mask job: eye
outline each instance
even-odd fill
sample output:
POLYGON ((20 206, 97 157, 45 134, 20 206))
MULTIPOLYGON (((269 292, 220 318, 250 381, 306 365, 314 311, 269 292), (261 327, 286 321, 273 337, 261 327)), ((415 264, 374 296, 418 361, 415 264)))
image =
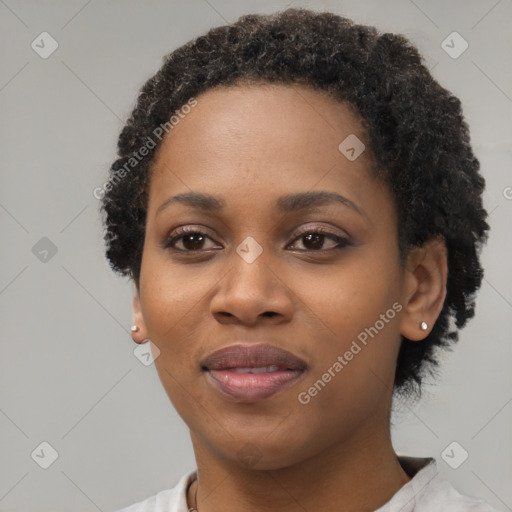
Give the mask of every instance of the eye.
MULTIPOLYGON (((213 239, 204 232, 199 229, 192 226, 186 226, 175 229, 171 234, 162 244, 163 248, 167 249, 171 248, 184 253, 191 253, 215 249, 222 249, 222 246, 215 243, 213 239), (212 242, 209 248, 207 241, 212 242)), ((350 241, 346 238, 330 232, 321 228, 311 229, 298 234, 291 245, 287 246, 293 250, 304 251, 313 251, 317 252, 343 248, 350 245, 350 241), (298 241, 302 242, 303 248, 294 247, 294 243, 298 241), (331 243, 325 248, 326 241, 331 243)))
POLYGON ((334 249, 340 249, 351 244, 348 239, 319 228, 303 232, 294 241, 300 240, 305 249, 296 249, 300 251, 320 251, 334 249), (325 240, 329 240, 331 243, 331 247, 324 247, 325 240))
POLYGON ((214 248, 222 248, 216 244, 212 247, 204 247, 207 240, 213 241, 207 234, 194 227, 188 226, 187 226, 176 229, 164 243, 163 247, 167 249, 172 248, 184 252, 194 252, 214 248), (177 246, 181 244, 181 248, 177 246))

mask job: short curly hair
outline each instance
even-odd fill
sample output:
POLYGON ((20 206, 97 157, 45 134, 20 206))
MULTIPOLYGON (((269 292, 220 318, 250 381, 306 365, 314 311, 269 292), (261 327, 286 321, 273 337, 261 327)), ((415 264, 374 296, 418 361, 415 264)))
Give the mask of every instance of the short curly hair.
POLYGON ((374 27, 359 24, 333 13, 290 8, 270 15, 244 15, 232 24, 214 28, 164 57, 162 67, 141 88, 135 106, 118 139, 118 157, 111 166, 108 181, 101 194, 106 255, 113 270, 134 280, 138 288, 145 230, 151 164, 159 143, 154 143, 154 133, 189 101, 212 87, 252 83, 298 84, 329 93, 333 99, 352 106, 367 130, 368 145, 381 178, 392 192, 398 211, 398 238, 401 265, 409 248, 422 245, 429 238, 440 237, 447 247, 448 261, 447 294, 441 311, 429 335, 421 342, 414 343, 402 337, 393 389, 400 395, 421 394, 421 385, 426 373, 435 374, 438 347, 447 348, 458 339, 458 332, 474 314, 474 298, 484 275, 478 256, 488 236, 487 213, 481 201, 485 182, 479 171, 479 162, 472 152, 468 127, 462 114, 460 101, 432 77, 416 48, 402 35, 380 32, 374 27))

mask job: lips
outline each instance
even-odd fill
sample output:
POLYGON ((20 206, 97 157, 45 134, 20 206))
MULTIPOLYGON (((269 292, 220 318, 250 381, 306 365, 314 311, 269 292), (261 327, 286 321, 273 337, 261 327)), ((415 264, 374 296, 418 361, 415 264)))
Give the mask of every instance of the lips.
POLYGON ((265 344, 235 344, 216 351, 204 359, 201 365, 202 370, 206 373, 207 380, 226 397, 239 402, 251 402, 270 397, 279 391, 289 386, 300 377, 306 368, 306 363, 289 352, 273 345, 265 344))
POLYGON ((248 345, 236 344, 216 351, 205 359, 202 364, 202 369, 213 370, 221 370, 230 369, 276 367, 280 370, 302 370, 307 366, 304 362, 289 352, 275 346, 266 344, 248 345))

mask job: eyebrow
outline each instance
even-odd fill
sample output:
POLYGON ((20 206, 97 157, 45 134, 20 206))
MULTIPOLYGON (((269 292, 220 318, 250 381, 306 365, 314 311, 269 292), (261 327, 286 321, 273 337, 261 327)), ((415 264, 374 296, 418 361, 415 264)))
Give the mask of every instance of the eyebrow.
MULTIPOLYGON (((363 209, 347 198, 335 192, 323 191, 308 191, 310 192, 297 193, 281 196, 277 201, 278 210, 284 213, 289 213, 323 206, 334 203, 338 203, 350 208, 364 217, 369 218, 363 209)), ((157 215, 171 204, 178 203, 184 204, 197 209, 217 212, 221 210, 225 207, 225 202, 221 199, 209 194, 194 192, 188 192, 175 195, 170 197, 159 206, 155 215, 157 215)))

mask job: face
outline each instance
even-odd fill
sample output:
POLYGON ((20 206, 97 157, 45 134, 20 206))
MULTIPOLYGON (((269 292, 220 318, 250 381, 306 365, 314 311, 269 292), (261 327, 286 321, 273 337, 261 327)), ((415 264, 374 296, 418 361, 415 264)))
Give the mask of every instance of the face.
POLYGON ((241 465, 248 457, 256 468, 283 468, 327 450, 349 449, 386 433, 405 302, 409 293, 399 261, 396 211, 390 191, 372 175, 369 150, 354 158, 365 139, 361 124, 351 110, 320 92, 297 86, 254 85, 212 89, 197 98, 197 104, 165 137, 155 159, 150 182, 147 221, 138 295, 134 302, 136 321, 161 352, 155 361, 160 378, 172 403, 190 430, 196 451, 241 465), (213 360, 212 353, 235 344, 242 350, 213 360), (257 366, 267 366, 265 374, 246 373, 251 361, 257 366), (250 351, 264 344, 269 351, 250 351), (351 144, 338 148, 349 135, 351 144))

